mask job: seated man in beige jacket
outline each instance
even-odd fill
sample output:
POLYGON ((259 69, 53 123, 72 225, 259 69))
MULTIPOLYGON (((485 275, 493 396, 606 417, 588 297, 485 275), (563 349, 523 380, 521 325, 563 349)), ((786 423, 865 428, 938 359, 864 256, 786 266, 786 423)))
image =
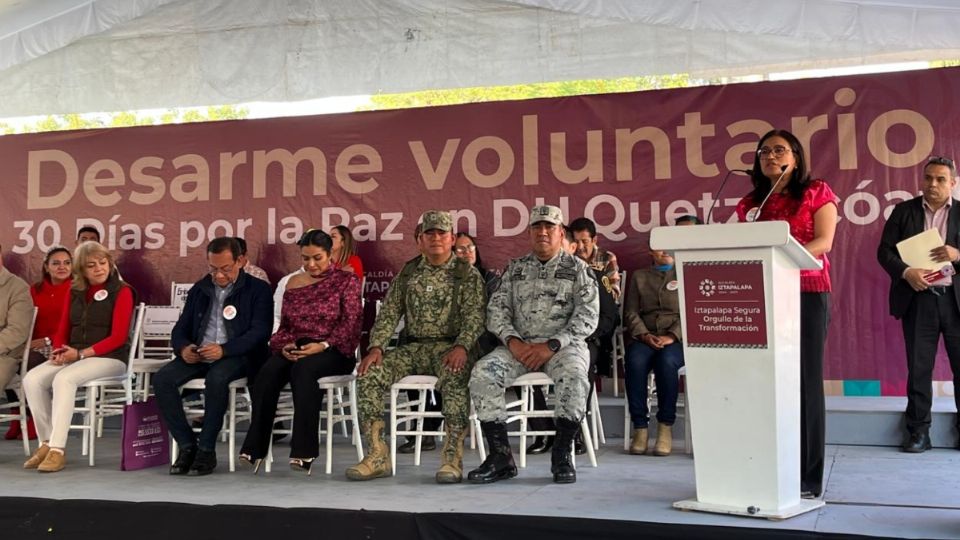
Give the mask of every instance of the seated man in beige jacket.
POLYGON ((30 327, 33 311, 33 304, 29 291, 29 286, 24 280, 10 273, 8 269, 4 267, 2 260, 2 247, 0 247, 0 389, 5 389, 13 377, 19 371, 23 349, 29 338, 30 327))

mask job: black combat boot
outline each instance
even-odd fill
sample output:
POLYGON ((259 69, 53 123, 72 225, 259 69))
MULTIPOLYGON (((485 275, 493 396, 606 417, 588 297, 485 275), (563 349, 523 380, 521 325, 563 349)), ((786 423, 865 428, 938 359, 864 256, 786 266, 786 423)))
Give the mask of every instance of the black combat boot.
POLYGON ((480 467, 468 473, 468 480, 472 483, 480 484, 491 483, 505 479, 514 478, 517 474, 517 470, 509 443, 506 425, 500 422, 481 422, 481 429, 488 445, 488 455, 480 467))
POLYGON ((557 418, 556 425, 556 436, 552 450, 551 463, 551 471, 553 474, 553 479, 555 483, 576 483, 576 471, 573 465, 571 453, 573 441, 580 428, 580 423, 573 420, 562 418, 557 418))

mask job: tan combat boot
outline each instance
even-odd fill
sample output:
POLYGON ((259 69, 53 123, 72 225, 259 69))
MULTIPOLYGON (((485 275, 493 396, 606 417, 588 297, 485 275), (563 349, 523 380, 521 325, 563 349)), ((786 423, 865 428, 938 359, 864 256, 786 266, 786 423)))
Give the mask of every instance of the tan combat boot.
POLYGON ((392 471, 389 451, 383 437, 385 426, 384 420, 376 420, 364 426, 363 432, 366 437, 367 454, 361 462, 346 470, 346 476, 352 480, 369 480, 384 477, 391 476, 392 471))
POLYGON ((660 423, 658 423, 657 430, 657 438, 653 452, 654 456, 666 456, 670 455, 672 448, 672 426, 660 423))
POLYGON ((436 482, 441 484, 458 483, 462 482, 462 468, 463 446, 465 435, 465 429, 462 427, 457 427, 447 424, 445 429, 446 434, 441 452, 441 465, 435 476, 436 482))
POLYGON ((646 453, 648 446, 648 428, 637 428, 633 430, 631 444, 629 450, 630 454, 638 455, 642 455, 646 453))

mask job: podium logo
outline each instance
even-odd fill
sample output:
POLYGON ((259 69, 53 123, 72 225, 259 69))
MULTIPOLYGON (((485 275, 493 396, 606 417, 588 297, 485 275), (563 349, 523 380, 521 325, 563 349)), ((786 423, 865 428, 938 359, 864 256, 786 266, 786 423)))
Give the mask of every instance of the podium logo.
POLYGON ((716 285, 713 280, 709 279, 703 279, 699 284, 699 290, 702 295, 706 297, 710 297, 716 293, 716 285))

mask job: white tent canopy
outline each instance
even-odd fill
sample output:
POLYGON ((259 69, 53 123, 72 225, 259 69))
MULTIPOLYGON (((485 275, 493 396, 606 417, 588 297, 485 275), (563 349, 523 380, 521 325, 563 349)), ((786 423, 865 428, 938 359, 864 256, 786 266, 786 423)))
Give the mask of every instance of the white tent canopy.
POLYGON ((294 101, 333 96, 660 74, 728 75, 870 63, 960 58, 960 0, 191 0, 0 0, 0 117, 76 112, 108 111, 268 101, 294 101))

